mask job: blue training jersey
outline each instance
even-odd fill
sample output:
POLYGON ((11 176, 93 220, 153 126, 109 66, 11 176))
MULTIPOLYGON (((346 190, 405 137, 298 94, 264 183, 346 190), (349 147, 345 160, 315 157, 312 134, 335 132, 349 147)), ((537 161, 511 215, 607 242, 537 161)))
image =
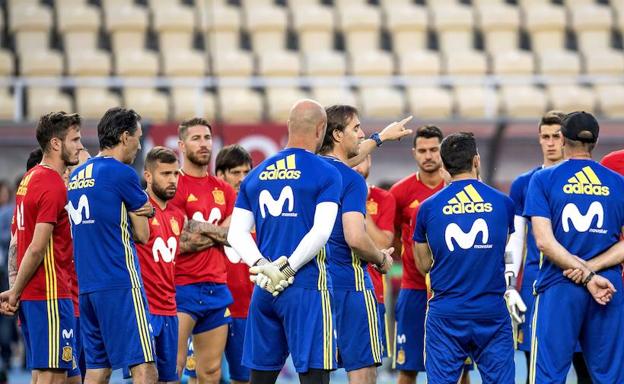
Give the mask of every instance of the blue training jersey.
POLYGON ((75 264, 80 294, 101 290, 143 286, 128 212, 137 210, 147 202, 148 197, 141 187, 137 173, 129 166, 111 157, 94 157, 75 169, 71 174, 68 186, 68 209, 71 222, 74 250, 75 264))
MULTIPOLYGON (((531 178, 525 205, 524 215, 528 217, 543 217, 551 220, 554 235, 557 241, 571 253, 587 261, 600 254, 618 242, 624 222, 624 178, 594 161, 587 159, 569 159, 556 166, 539 171, 531 178)), ((537 292, 541 292, 553 284, 564 282, 573 283, 562 275, 562 270, 542 255, 536 286, 537 292)), ((614 281, 621 279, 621 266, 617 265, 600 274, 614 281)))
MULTIPOLYGON (((521 290, 533 289, 533 284, 536 279, 539 268, 539 252, 533 234, 531 222, 529 220, 526 227, 525 244, 523 263, 524 264, 522 275, 521 290)), ((529 182, 531 178, 535 173, 544 167, 540 166, 520 175, 512 182, 510 190, 510 197, 514 203, 515 209, 514 213, 518 216, 523 216, 529 182)))
POLYGON ((368 188, 364 179, 361 175, 336 158, 322 156, 326 161, 338 170, 342 178, 342 188, 338 213, 328 244, 330 251, 329 268, 334 288, 361 291, 365 289, 373 289, 372 281, 367 270, 367 263, 357 257, 346 242, 343 227, 342 215, 348 212, 359 212, 366 217, 366 203, 368 192, 368 188))
MULTIPOLYGON (((256 239, 260 252, 266 258, 272 261, 282 256, 290 257, 304 236, 309 232, 313 225, 316 205, 323 202, 333 202, 339 204, 342 184, 340 175, 336 169, 316 155, 303 149, 295 148, 287 148, 264 161, 251 171, 241 185, 235 207, 251 211, 255 217, 256 239)), ((331 279, 327 271, 328 247, 324 246, 313 260, 304 265, 297 271, 294 286, 323 290, 331 289, 331 279)))
POLYGON ((422 203, 417 216, 416 226, 413 238, 416 243, 428 243, 433 257, 433 264, 429 274, 433 294, 428 304, 429 313, 445 317, 464 318, 490 318, 508 315, 504 300, 505 284, 504 273, 505 267, 504 254, 508 235, 513 232, 513 201, 504 194, 477 180, 471 179, 455 181, 422 203))

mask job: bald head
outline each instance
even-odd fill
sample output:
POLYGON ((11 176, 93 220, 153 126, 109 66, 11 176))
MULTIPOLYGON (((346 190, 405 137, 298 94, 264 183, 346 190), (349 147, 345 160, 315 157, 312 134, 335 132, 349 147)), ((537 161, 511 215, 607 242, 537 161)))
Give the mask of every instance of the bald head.
POLYGON ((310 134, 314 132, 320 124, 326 124, 327 119, 325 109, 316 101, 308 99, 304 99, 296 102, 292 108, 291 108, 288 120, 288 126, 289 134, 310 134))

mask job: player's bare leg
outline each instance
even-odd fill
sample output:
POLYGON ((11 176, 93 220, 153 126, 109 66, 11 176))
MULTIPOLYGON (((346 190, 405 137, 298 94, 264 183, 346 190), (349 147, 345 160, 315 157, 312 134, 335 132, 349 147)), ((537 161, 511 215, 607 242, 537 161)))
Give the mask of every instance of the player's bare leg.
POLYGON ((65 370, 53 369, 46 369, 44 370, 33 370, 33 381, 37 384, 64 384, 67 378, 67 373, 65 370))
POLYGON ((81 375, 75 375, 77 376, 68 377, 65 382, 67 384, 82 384, 82 379, 81 375))
POLYGON ((233 384, 248 384, 251 382, 247 381, 244 381, 230 380, 230 383, 233 384))
POLYGON ((177 313, 178 321, 178 341, 177 364, 177 369, 178 377, 181 378, 186 364, 187 355, 188 347, 188 340, 196 323, 194 319, 189 315, 185 313, 179 312, 177 313))
POLYGON ((199 384, 218 384, 221 377, 221 361, 227 339, 228 329, 228 325, 226 324, 214 329, 193 336, 194 353, 196 358, 196 373, 199 384))
POLYGON ((349 383, 360 384, 358 383, 367 384, 375 384, 377 377, 377 370, 375 366, 367 367, 351 371, 347 373, 348 377, 349 383))
POLYGON ((102 368, 98 369, 87 369, 84 382, 86 384, 106 384, 110 381, 111 373, 112 372, 110 368, 102 368))
POLYGON ((414 384, 416 383, 417 373, 416 371, 407 371, 403 370, 399 372, 397 384, 414 384))
POLYGON ((130 368, 132 379, 133 384, 156 384, 158 380, 158 372, 155 363, 151 362, 136 365, 130 368))

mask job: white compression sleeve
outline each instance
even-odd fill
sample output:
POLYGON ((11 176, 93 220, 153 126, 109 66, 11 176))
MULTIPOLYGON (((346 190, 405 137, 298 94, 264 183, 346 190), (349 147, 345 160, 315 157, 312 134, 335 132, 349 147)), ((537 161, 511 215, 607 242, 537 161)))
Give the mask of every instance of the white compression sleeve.
POLYGON ((323 202, 316 205, 313 227, 302 239, 297 247, 288 259, 290 266, 296 271, 312 259, 327 242, 333 229, 338 210, 338 204, 331 202, 323 202))
POLYGON ((527 218, 515 214, 514 219, 514 223, 515 231, 510 236, 505 252, 511 254, 511 260, 507 261, 506 262, 505 272, 513 272, 514 277, 517 277, 523 261, 523 253, 526 241, 526 234, 527 218))
POLYGON ((252 266, 263 257, 258 248, 256 243, 251 235, 251 231, 254 226, 255 220, 252 212, 247 210, 235 207, 232 214, 227 237, 228 242, 240 256, 244 262, 250 266, 252 266))

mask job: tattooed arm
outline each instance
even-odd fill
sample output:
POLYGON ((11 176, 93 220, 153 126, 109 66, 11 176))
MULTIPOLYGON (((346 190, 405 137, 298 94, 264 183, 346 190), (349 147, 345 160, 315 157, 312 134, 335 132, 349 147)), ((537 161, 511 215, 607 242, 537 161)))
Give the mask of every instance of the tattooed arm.
POLYGON ((18 270, 17 265, 17 238, 16 234, 12 234, 10 243, 8 251, 8 270, 9 288, 12 288, 16 279, 18 270))
POLYGON ((194 220, 186 220, 179 240, 180 246, 180 254, 196 252, 203 250, 215 245, 215 243, 213 239, 205 234, 199 232, 194 228, 190 228, 192 222, 199 223, 194 220))
POLYGON ((193 234, 199 234, 210 237, 214 242, 218 244, 229 245, 227 242, 227 235, 229 227, 229 217, 223 224, 227 226, 221 226, 204 222, 193 220, 189 220, 185 230, 193 234))

